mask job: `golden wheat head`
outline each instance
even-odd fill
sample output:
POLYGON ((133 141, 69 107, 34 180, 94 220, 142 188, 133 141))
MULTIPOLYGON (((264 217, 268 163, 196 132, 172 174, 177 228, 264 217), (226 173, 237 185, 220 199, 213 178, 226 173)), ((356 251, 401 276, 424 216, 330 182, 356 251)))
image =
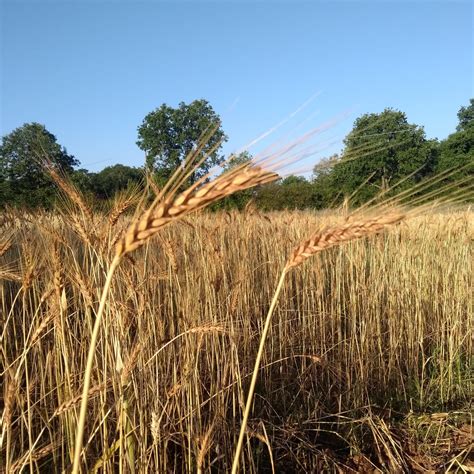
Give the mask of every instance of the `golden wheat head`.
POLYGON ((393 213, 382 214, 375 217, 370 217, 349 222, 340 226, 331 227, 318 232, 310 238, 299 245, 293 252, 286 266, 286 271, 301 264, 307 259, 313 255, 334 246, 353 240, 376 234, 388 227, 396 224, 402 221, 406 216, 400 212, 391 212, 393 213))
POLYGON ((167 224, 196 210, 201 209, 216 201, 239 191, 274 180, 279 177, 276 173, 267 171, 260 167, 246 166, 235 171, 227 173, 210 182, 204 184, 200 187, 193 186, 183 192, 175 198, 166 197, 149 208, 145 213, 132 223, 125 234, 116 245, 116 256, 120 257, 135 250, 141 246, 167 224))

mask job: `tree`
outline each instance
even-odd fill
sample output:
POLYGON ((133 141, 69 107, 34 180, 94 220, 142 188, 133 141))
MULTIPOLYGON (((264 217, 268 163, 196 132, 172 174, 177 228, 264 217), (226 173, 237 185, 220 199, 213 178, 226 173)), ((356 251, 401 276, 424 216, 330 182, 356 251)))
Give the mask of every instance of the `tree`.
POLYGON ((324 158, 314 166, 313 171, 312 182, 314 195, 314 199, 317 208, 324 208, 329 207, 336 201, 340 200, 341 194, 341 190, 337 188, 334 182, 334 167, 343 160, 338 154, 334 154, 327 158, 324 158))
POLYGON ((381 114, 366 114, 356 119, 353 129, 344 140, 345 148, 340 162, 335 165, 331 174, 334 188, 346 195, 350 195, 357 191, 351 202, 358 204, 376 195, 380 190, 393 185, 410 174, 415 173, 413 177, 405 181, 403 187, 409 187, 431 173, 435 167, 437 142, 426 140, 425 133, 423 127, 408 123, 406 116, 403 112, 391 109, 385 109, 381 114))
POLYGON ((461 131, 474 127, 474 99, 471 97, 469 105, 465 107, 461 107, 457 115, 458 115, 459 123, 456 130, 461 131))
POLYGON ((252 158, 252 155, 246 150, 242 152, 237 154, 232 154, 224 165, 224 172, 228 171, 237 167, 237 166, 244 165, 251 162, 252 158))
POLYGON ((468 166, 469 164, 474 165, 474 126, 469 129, 463 130, 452 134, 445 140, 441 143, 440 148, 439 160, 437 170, 441 172, 448 169, 455 168, 468 167, 463 171, 472 173, 473 166, 468 166))
POLYGON ((73 156, 68 154, 65 148, 58 144, 55 136, 46 129, 44 125, 37 123, 27 123, 2 138, 2 143, 0 147, 0 204, 10 203, 29 207, 40 206, 46 207, 51 205, 56 189, 50 177, 42 165, 42 160, 47 159, 56 167, 66 174, 70 174, 79 162, 73 156))
POLYGON ((222 157, 219 153, 222 143, 228 139, 221 127, 221 120, 206 100, 196 100, 189 104, 181 102, 176 109, 164 104, 146 116, 138 130, 138 139, 137 144, 146 154, 146 165, 148 169, 158 174, 159 180, 164 181, 168 180, 174 171, 183 165, 186 157, 192 152, 196 152, 199 159, 203 159, 202 163, 192 174, 189 181, 193 183, 206 174, 213 165, 217 165, 222 161, 222 157))
POLYGON ((70 177, 72 182, 82 194, 87 195, 94 195, 94 184, 93 182, 95 177, 95 173, 89 171, 83 168, 79 168, 81 169, 74 170, 70 177))
POLYGON ((465 176, 474 174, 474 99, 470 99, 470 106, 460 108, 458 115, 459 123, 456 129, 456 132, 448 136, 449 137, 440 143, 439 156, 437 167, 438 172, 454 169, 459 169, 459 172, 455 173, 449 177, 449 180, 461 179, 465 176))
POLYGON ((341 157, 336 153, 328 157, 322 159, 313 167, 313 174, 312 178, 314 182, 320 179, 330 175, 333 170, 335 165, 341 161, 341 157))
POLYGON ((122 164, 117 164, 105 168, 92 176, 92 188, 96 196, 101 199, 106 199, 113 198, 116 193, 127 188, 132 185, 135 185, 143 181, 143 172, 141 169, 127 166, 122 164))
POLYGON ((321 206, 315 186, 304 177, 291 175, 279 181, 266 184, 262 186, 257 190, 256 203, 259 208, 265 211, 275 210, 316 208, 321 206))
POLYGON ((301 209, 318 207, 318 200, 316 191, 312 183, 302 176, 290 175, 282 180, 281 187, 281 195, 282 207, 285 209, 301 209))

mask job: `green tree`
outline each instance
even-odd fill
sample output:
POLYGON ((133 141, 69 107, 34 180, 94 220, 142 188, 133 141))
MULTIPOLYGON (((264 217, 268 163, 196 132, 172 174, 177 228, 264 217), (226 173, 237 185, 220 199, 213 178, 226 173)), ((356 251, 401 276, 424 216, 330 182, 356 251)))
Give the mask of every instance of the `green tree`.
POLYGON ((304 177, 291 175, 277 182, 270 183, 262 186, 258 189, 255 200, 258 207, 265 211, 275 210, 316 208, 320 206, 319 198, 315 186, 304 177))
POLYGON ((440 172, 451 169, 459 169, 459 172, 455 173, 449 177, 450 180, 461 179, 466 176, 474 174, 474 99, 470 99, 470 106, 460 108, 458 115, 459 123, 456 129, 457 131, 449 136, 440 144, 438 164, 437 165, 437 171, 440 172))
POLYGON ((30 207, 40 206, 45 207, 50 206, 54 198, 56 190, 50 177, 42 165, 42 159, 48 159, 55 166, 63 172, 69 174, 73 171, 73 167, 79 163, 73 156, 68 154, 65 148, 58 144, 55 136, 46 129, 44 125, 37 123, 27 123, 2 138, 2 143, 0 147, 0 204, 12 204, 30 207))
POLYGON ((302 176, 297 176, 291 175, 282 180, 281 187, 282 204, 284 209, 302 209, 319 207, 319 202, 316 190, 312 183, 302 176))
POLYGON ((468 166, 474 164, 474 126, 469 129, 463 130, 449 135, 447 139, 440 143, 440 148, 439 157, 437 170, 440 172, 451 168, 458 168, 465 167, 464 172, 460 171, 462 175, 468 172, 472 173, 473 166, 468 166))
POLYGON ((334 167, 341 161, 341 157, 337 154, 333 154, 332 156, 323 159, 314 166, 313 171, 312 182, 315 204, 318 209, 329 207, 340 199, 342 193, 340 189, 338 189, 334 181, 334 167))
POLYGON ((106 199, 113 198, 116 193, 129 187, 143 182, 143 172, 141 169, 127 166, 122 164, 117 164, 105 168, 92 176, 92 188, 95 195, 101 199, 106 199))
POLYGON ((474 100, 472 97, 470 100, 470 105, 461 107, 457 115, 458 115, 459 123, 457 127, 457 131, 462 131, 474 127, 474 100))
POLYGON ((242 152, 237 154, 232 154, 224 165, 224 172, 235 168, 238 166, 244 165, 251 162, 252 158, 252 155, 246 150, 242 152))
POLYGON ((406 116, 403 112, 391 109, 386 109, 380 114, 366 114, 356 119, 353 129, 344 140, 345 147, 341 161, 334 166, 331 177, 334 189, 341 191, 345 196, 358 192, 351 201, 356 204, 363 202, 374 196, 382 189, 392 185, 419 169, 411 179, 406 180, 403 187, 407 187, 420 180, 432 172, 436 164, 436 156, 437 141, 427 141, 423 127, 408 123, 406 116))
POLYGON ((219 153, 222 143, 228 139, 221 127, 221 120, 206 100, 196 100, 189 104, 181 102, 177 108, 173 108, 165 104, 147 115, 138 129, 138 139, 137 144, 146 154, 146 165, 148 169, 158 174, 159 181, 166 181, 176 169, 183 165, 186 157, 194 150, 203 161, 190 178, 190 183, 194 182, 206 174, 212 166, 222 162, 222 157, 219 153))
POLYGON ((79 168, 81 169, 74 170, 70 178, 72 182, 78 189, 82 193, 86 195, 94 194, 94 180, 96 174, 87 170, 83 168, 79 168))

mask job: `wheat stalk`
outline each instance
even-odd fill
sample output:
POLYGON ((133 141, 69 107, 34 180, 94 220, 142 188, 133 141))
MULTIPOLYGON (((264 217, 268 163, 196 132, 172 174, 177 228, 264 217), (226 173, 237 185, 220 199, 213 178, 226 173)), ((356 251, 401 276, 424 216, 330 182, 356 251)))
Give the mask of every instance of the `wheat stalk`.
POLYGON ((232 474, 236 474, 238 467, 249 415, 252 405, 257 379, 266 339, 270 326, 273 313, 287 273, 293 268, 301 264, 311 256, 327 249, 346 242, 378 233, 388 227, 400 222, 405 218, 405 214, 398 212, 392 212, 349 222, 345 224, 325 229, 316 233, 310 238, 299 245, 293 252, 281 274, 266 318, 264 328, 261 334, 259 348, 257 353, 246 403, 232 468, 232 474))
POLYGON ((214 428, 214 422, 209 427, 205 434, 199 438, 199 445, 200 443, 198 454, 196 459, 197 469, 197 474, 202 474, 205 458, 209 450, 212 436, 214 428))
POLYGON ((134 187, 131 190, 124 193, 115 198, 114 206, 110 212, 108 218, 108 228, 107 230, 115 226, 119 219, 122 214, 132 205, 137 201, 139 196, 138 192, 134 187))
POLYGON ((0 269, 0 280, 6 280, 19 282, 23 282, 23 278, 19 275, 18 275, 13 272, 6 270, 0 269))
MULTIPOLYGON (((88 395, 95 350, 101 321, 114 272, 120 263, 122 258, 143 245, 160 230, 172 221, 176 221, 194 211, 201 209, 218 200, 239 191, 274 180, 279 177, 276 173, 248 164, 230 171, 207 183, 202 179, 180 194, 175 198, 175 191, 172 190, 168 196, 158 196, 149 208, 140 217, 133 221, 123 237, 117 243, 115 256, 111 263, 108 271, 91 337, 84 376, 83 390, 76 434, 74 458, 72 473, 78 474, 87 409, 88 395)), ((187 178, 186 174, 181 179, 181 183, 187 178)), ((176 185, 173 189, 177 190, 180 186, 176 185)))

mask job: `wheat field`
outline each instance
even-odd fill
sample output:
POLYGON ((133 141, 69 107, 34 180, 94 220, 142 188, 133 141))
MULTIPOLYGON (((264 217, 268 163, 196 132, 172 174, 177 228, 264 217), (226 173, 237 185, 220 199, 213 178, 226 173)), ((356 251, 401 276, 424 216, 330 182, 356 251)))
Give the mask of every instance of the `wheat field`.
MULTIPOLYGON (((474 219, 471 209, 461 208, 445 212, 432 212, 401 223, 384 232, 325 250, 290 271, 282 285, 263 354, 240 462, 241 472, 463 472, 472 464, 473 332, 472 270, 474 219)), ((261 213, 250 207, 243 212, 214 213, 201 211, 171 223, 121 262, 112 279, 94 352, 81 456, 81 472, 227 472, 231 467, 262 328, 281 273, 294 249, 323 225, 345 222, 342 211, 261 213)), ((108 214, 65 211, 58 213, 5 211, 0 218, 1 364, 3 402, 0 463, 7 472, 69 472, 72 468, 86 362, 101 293, 115 249, 132 217, 121 213, 130 203, 123 199, 108 214)))

